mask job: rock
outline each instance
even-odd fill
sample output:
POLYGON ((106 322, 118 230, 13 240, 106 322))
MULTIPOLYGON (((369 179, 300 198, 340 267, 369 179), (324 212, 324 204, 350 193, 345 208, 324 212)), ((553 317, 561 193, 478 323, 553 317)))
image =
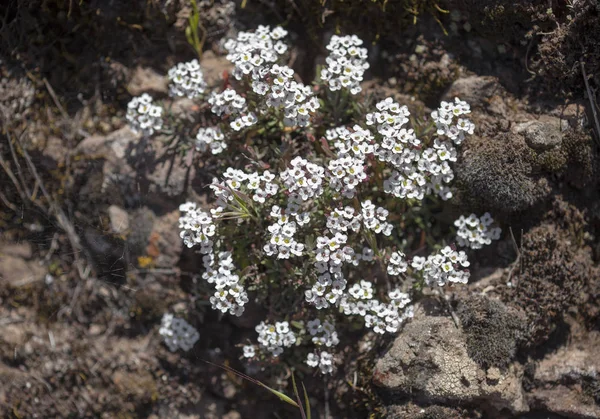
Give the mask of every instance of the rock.
MULTIPOLYGON (((469 103, 473 109, 483 110, 487 108, 493 100, 496 95, 504 95, 505 89, 502 87, 497 78, 490 76, 468 76, 457 80, 451 85, 441 99, 448 101, 452 101, 457 97, 469 103)), ((496 113, 503 113, 498 108, 496 113)))
MULTIPOLYGON (((164 198, 171 198, 183 194, 188 187, 190 182, 195 177, 195 166, 190 164, 189 156, 183 156, 179 154, 172 155, 167 153, 167 147, 163 145, 159 140, 154 155, 150 157, 145 172, 145 177, 149 182, 148 193, 155 196, 165 204, 164 198)), ((187 153, 193 153, 193 150, 187 153)))
POLYGON ((202 56, 201 65, 205 81, 210 86, 218 84, 222 79, 224 72, 230 72, 233 68, 233 64, 223 56, 217 56, 211 51, 205 51, 202 56))
POLYGON ((129 228, 129 217, 127 212, 123 209, 115 205, 111 205, 108 209, 108 213, 110 221, 112 231, 117 234, 124 234, 129 228))
POLYGON ((146 92, 152 96, 157 94, 166 95, 168 92, 168 79, 154 70, 150 68, 138 66, 135 70, 131 80, 129 82, 127 89, 131 95, 138 96, 146 92))
POLYGON ((230 411, 223 416, 222 419, 242 419, 242 417, 240 413, 234 410, 230 411))
POLYGON ((600 332, 594 331, 582 339, 562 347, 555 352, 546 356, 537 366, 534 376, 535 389, 531 391, 530 396, 533 406, 570 418, 600 418, 600 405, 594 401, 594 395, 589 392, 590 383, 598 383, 600 376, 600 332))
POLYGON ((40 150, 41 154, 39 162, 47 171, 56 170, 60 165, 64 164, 70 150, 65 145, 65 141, 60 138, 51 135, 46 141, 42 150, 40 150))
POLYGON ((132 211, 130 222, 130 232, 127 238, 127 244, 130 251, 134 257, 147 256, 150 237, 154 228, 154 224, 156 217, 154 213, 147 207, 142 207, 132 211))
POLYGON ((594 331, 585 340, 562 347, 556 352, 545 357, 538 365, 534 376, 535 380, 546 383, 557 383, 565 381, 575 381, 583 377, 600 377, 600 332, 594 331))
POLYGON ((221 399, 211 396, 205 391, 200 401, 181 408, 177 408, 165 405, 159 407, 157 417, 162 418, 198 419, 222 419, 225 412, 225 401, 221 399))
POLYGON ((561 417, 583 419, 600 418, 600 407, 591 400, 586 403, 579 392, 572 390, 566 386, 558 385, 556 387, 548 389, 537 389, 530 394, 531 406, 539 409, 543 409, 556 414, 561 415, 561 417))
MULTIPOLYGON (((83 155, 100 157, 104 158, 102 173, 102 185, 101 189, 103 194, 116 188, 120 191, 124 204, 132 206, 139 206, 144 203, 150 204, 160 212, 167 212, 176 209, 179 203, 172 199, 186 192, 194 177, 196 170, 189 160, 188 156, 183 156, 170 150, 161 137, 155 137, 150 140, 143 140, 126 126, 106 136, 95 136, 87 138, 76 147, 76 152, 83 155)), ((110 203, 120 203, 116 200, 110 203)))
POLYGON ((562 141, 562 135, 560 127, 560 120, 555 120, 556 124, 533 121, 517 124, 515 128, 516 133, 523 135, 527 144, 532 148, 539 151, 545 151, 561 145, 562 141))
POLYGON ((166 267, 170 268, 178 264, 181 253, 183 247, 183 243, 180 237, 178 225, 180 215, 179 210, 175 210, 167 214, 156 219, 153 224, 153 228, 150 236, 146 254, 155 258, 155 265, 158 267, 166 267))
POLYGON ((386 393, 401 397, 413 397, 416 402, 428 404, 449 403, 462 405, 479 404, 498 411, 506 408, 515 414, 529 411, 521 385, 522 372, 516 363, 497 375, 497 381, 487 380, 487 373, 470 358, 467 351, 466 337, 454 324, 451 319, 443 317, 432 317, 418 313, 396 339, 391 349, 377 362, 373 377, 375 385, 385 390, 386 393))
POLYGON ((3 253, 3 251, 0 251, 0 281, 4 281, 13 287, 17 287, 43 280, 47 271, 37 260, 28 261, 21 257, 3 253))
POLYGON ((30 259, 32 256, 32 247, 30 242, 23 241, 18 243, 0 242, 0 255, 9 255, 26 259, 30 259))
POLYGON ((127 149, 129 144, 137 142, 140 140, 141 136, 133 132, 128 126, 124 126, 124 127, 105 136, 95 135, 88 137, 81 141, 75 148, 75 153, 88 156, 95 156, 108 158, 107 154, 112 150, 118 158, 123 158, 125 154, 123 150, 127 149))

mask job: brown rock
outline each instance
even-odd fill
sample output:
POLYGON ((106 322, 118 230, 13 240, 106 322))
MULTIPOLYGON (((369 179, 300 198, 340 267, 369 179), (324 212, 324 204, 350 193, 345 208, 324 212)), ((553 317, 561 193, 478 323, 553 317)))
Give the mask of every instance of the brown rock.
POLYGON ((178 223, 180 214, 178 209, 154 220, 153 230, 150 236, 147 251, 148 255, 155 257, 156 266, 161 267, 173 267, 178 263, 182 249, 183 244, 179 234, 178 223))
POLYGON ((0 256, 0 281, 4 281, 13 287, 17 287, 25 285, 32 282, 41 281, 44 277, 47 271, 44 267, 40 265, 38 261, 27 261, 22 258, 9 255, 0 256))
POLYGON ((0 255, 9 255, 26 259, 30 259, 32 256, 32 247, 30 243, 31 242, 8 243, 9 242, 3 243, 0 242, 0 255))
POLYGON ((151 95, 161 94, 166 95, 168 92, 168 79, 154 70, 150 68, 138 66, 135 70, 133 75, 126 89, 134 96, 138 96, 144 93, 148 93, 151 95))
POLYGON ((600 418, 600 407, 586 389, 589 383, 598 382, 600 375, 600 332, 594 331, 582 339, 562 347, 554 353, 547 355, 537 366, 534 376, 534 380, 537 386, 529 395, 533 406, 560 415, 570 418, 600 418))
POLYGON ((600 406, 593 403, 593 400, 585 401, 578 392, 574 391, 566 386, 560 385, 549 389, 537 389, 530 394, 530 397, 532 406, 549 411, 567 418, 586 419, 593 419, 600 418, 600 406))
POLYGON ((222 79, 224 72, 230 72, 233 68, 233 64, 224 57, 222 56, 217 56, 211 51, 205 51, 202 56, 201 65, 205 81, 206 81, 209 86, 217 85, 222 79))

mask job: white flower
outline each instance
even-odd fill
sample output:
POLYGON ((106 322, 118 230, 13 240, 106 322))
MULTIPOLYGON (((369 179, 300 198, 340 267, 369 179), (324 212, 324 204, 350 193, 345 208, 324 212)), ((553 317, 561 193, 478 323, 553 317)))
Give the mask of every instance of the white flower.
POLYGON ((255 349, 254 345, 245 345, 243 348, 243 354, 245 358, 251 358, 255 356, 255 349))
POLYGON ((320 357, 313 353, 309 353, 307 357, 306 362, 310 367, 317 367, 319 364, 320 357))

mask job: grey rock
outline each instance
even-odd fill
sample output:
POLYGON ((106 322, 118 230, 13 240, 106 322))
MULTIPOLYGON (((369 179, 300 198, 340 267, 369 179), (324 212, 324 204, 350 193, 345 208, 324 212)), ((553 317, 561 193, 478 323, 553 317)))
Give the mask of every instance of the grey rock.
POLYGON ((470 104, 472 108, 478 109, 484 109, 489 106, 489 102, 494 96, 499 95, 503 96, 505 91, 496 78, 491 76, 468 76, 457 80, 452 84, 443 96, 442 100, 449 101, 453 101, 456 96, 470 104))
POLYGON ((128 128, 124 127, 106 136, 94 136, 87 138, 76 147, 76 154, 101 157, 104 159, 102 173, 102 193, 119 189, 127 205, 139 206, 141 201, 158 208, 160 212, 168 212, 177 207, 178 203, 171 198, 183 194, 188 188, 195 175, 195 168, 190 161, 190 155, 184 156, 170 151, 163 137, 157 136, 149 140, 142 139, 128 128))
POLYGON ((546 123, 539 121, 533 121, 517 124, 515 128, 516 132, 524 136, 526 143, 535 150, 540 151, 545 151, 557 147, 561 145, 563 136, 560 127, 560 121, 556 120, 556 125, 548 122, 546 123))
POLYGON ((444 403, 467 405, 476 403, 497 410, 507 409, 514 413, 521 413, 529 410, 521 385, 522 371, 516 363, 503 371, 497 369, 487 372, 477 365, 468 355, 465 335, 455 325, 451 319, 443 317, 433 317, 418 313, 397 338, 389 352, 379 359, 376 365, 373 378, 375 385, 399 396, 412 396, 416 402, 429 404, 444 403))

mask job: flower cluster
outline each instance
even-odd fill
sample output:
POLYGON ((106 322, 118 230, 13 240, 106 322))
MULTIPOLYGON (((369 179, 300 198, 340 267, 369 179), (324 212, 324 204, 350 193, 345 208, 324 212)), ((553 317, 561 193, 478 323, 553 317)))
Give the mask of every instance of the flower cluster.
POLYGON ((232 74, 237 80, 241 80, 245 75, 251 75, 253 79, 261 79, 275 62, 287 51, 288 47, 282 40, 287 35, 287 31, 280 27, 276 27, 272 30, 267 26, 259 26, 255 32, 239 32, 236 39, 230 39, 225 42, 224 47, 228 52, 227 59, 236 65, 232 74))
POLYGON ((274 195, 278 192, 279 188, 278 184, 273 182, 276 176, 267 170, 260 174, 256 172, 247 173, 242 170, 235 169, 230 167, 223 173, 224 181, 220 181, 214 178, 210 187, 217 198, 217 208, 212 211, 214 216, 224 210, 235 198, 234 194, 242 191, 252 197, 252 200, 258 203, 265 203, 267 198, 274 195))
POLYGON ((175 352, 179 349, 186 351, 190 351, 199 338, 199 334, 196 329, 183 319, 175 317, 171 314, 165 313, 162 318, 159 334, 164 338, 165 343, 171 352, 175 352))
POLYGON ((368 229, 373 231, 378 234, 381 233, 385 236, 390 236, 393 229, 393 225, 386 221, 389 214, 389 211, 382 207, 375 207, 370 200, 366 200, 361 203, 362 209, 362 218, 364 226, 368 229))
POLYGON ((307 323, 307 328, 309 333, 311 337, 311 341, 317 346, 323 346, 330 347, 335 346, 339 343, 339 339, 333 323, 328 320, 321 321, 321 320, 317 318, 308 322, 307 323))
POLYGON ((209 127, 205 128, 200 128, 196 136, 196 149, 201 152, 204 152, 210 149, 211 153, 214 155, 219 154, 227 148, 227 144, 224 140, 224 136, 220 128, 216 127, 209 127))
POLYGON ((208 102, 212 106, 210 111, 219 116, 223 115, 236 114, 242 112, 246 109, 246 99, 237 93, 235 90, 229 88, 220 93, 213 92, 213 94, 209 97, 208 102))
POLYGON ((213 309, 239 317, 243 314, 245 305, 249 300, 246 292, 240 281, 239 275, 232 273, 236 269, 232 259, 231 252, 219 252, 216 264, 214 254, 208 254, 203 257, 203 262, 205 270, 202 276, 207 282, 214 285, 216 289, 215 294, 209 298, 213 309))
MULTIPOLYGON (((299 308, 291 307, 285 319, 271 317, 257 325, 258 343, 243 346, 244 357, 256 360, 280 356, 286 347, 311 345, 304 362, 325 374, 331 374, 335 365, 333 350, 340 340, 334 324, 342 319, 358 322, 377 334, 396 333, 413 312, 407 284, 416 282, 429 286, 468 282, 467 255, 448 246, 426 257, 404 255, 418 248, 408 211, 396 210, 390 215, 394 199, 422 200, 428 195, 436 195, 445 200, 452 196, 448 185, 454 177, 451 164, 457 160, 457 147, 474 128, 465 115, 471 111, 465 101, 444 102, 431 115, 436 128, 417 137, 418 126, 409 125, 409 109, 390 98, 380 101, 364 120, 325 130, 326 141, 313 147, 301 143, 303 129, 320 108, 316 93, 323 99, 334 96, 299 83, 294 72, 280 60, 288 48, 281 40, 287 33, 282 29, 263 26, 254 32, 240 32, 236 40, 227 41, 228 59, 234 63, 233 78, 222 93, 213 93, 208 100, 213 113, 223 118, 218 127, 202 127, 196 135, 197 150, 218 154, 227 148, 225 138, 261 121, 261 129, 247 136, 252 163, 241 170, 245 160, 238 158, 209 185, 216 200, 206 212, 189 203, 181 205, 180 233, 187 247, 199 246, 204 268, 202 278, 213 287, 210 298, 213 309, 239 317, 250 297, 272 308, 270 317, 279 312, 279 294, 300 299, 299 308), (282 124, 296 128, 286 129, 281 147, 282 155, 272 153, 271 141, 278 141, 272 131, 282 124), (254 172, 249 167, 267 167, 275 169, 254 172), (298 315, 304 314, 313 319, 305 323, 298 315), (294 155, 294 150, 302 150, 303 155, 294 155), (382 290, 383 278, 389 289, 382 290), (407 229, 392 235, 396 228, 407 229)), ((328 48, 331 52, 321 76, 332 91, 346 89, 357 95, 367 67, 367 51, 356 36, 334 36, 328 48)), ((486 218, 462 218, 456 222, 465 244, 485 242, 486 234, 497 235, 486 218)), ((425 203, 408 202, 401 206, 415 212, 425 203)), ((309 133, 323 132, 319 126, 309 133)))
POLYGON ((436 125, 438 135, 442 136, 446 136, 457 145, 461 144, 464 139, 466 134, 473 134, 475 126, 471 121, 465 118, 459 118, 463 115, 470 113, 470 107, 467 102, 463 101, 455 97, 454 103, 442 101, 439 108, 431 113, 431 116, 436 125))
POLYGON ((388 275, 397 276, 407 271, 408 267, 408 264, 405 258, 405 254, 401 252, 396 251, 391 254, 387 268, 388 275))
POLYGON ((456 240, 459 246, 466 247, 473 249, 480 249, 485 245, 491 244, 492 240, 497 240, 500 238, 501 230, 499 227, 491 227, 494 221, 490 214, 486 212, 480 219, 474 213, 467 217, 462 216, 453 223, 458 228, 456 240))
POLYGON ((390 165, 393 169, 390 177, 384 181, 384 188, 385 192, 400 198, 415 198, 421 200, 426 194, 436 191, 444 199, 451 197, 450 189, 442 186, 444 182, 450 182, 452 172, 447 160, 443 158, 432 148, 423 148, 421 142, 416 136, 413 129, 409 129, 405 126, 409 121, 408 117, 410 114, 406 106, 401 106, 390 97, 376 104, 377 111, 366 115, 366 124, 373 127, 381 139, 375 146, 375 154, 379 160, 390 165))
POLYGON ((333 35, 327 47, 331 54, 326 58, 327 68, 322 69, 320 77, 323 81, 327 81, 331 92, 345 88, 349 89, 351 94, 358 94, 362 89, 359 83, 362 81, 365 70, 369 68, 367 60, 367 49, 360 47, 364 42, 355 35, 347 36, 341 36, 333 35))
POLYGON ((297 155, 290 163, 291 167, 287 169, 280 174, 280 178, 292 197, 300 197, 303 201, 320 196, 323 192, 323 182, 325 175, 325 169, 322 167, 306 160, 297 155))
MULTIPOLYGON (((272 256, 277 255, 277 259, 288 259, 290 255, 301 256, 304 249, 304 244, 296 241, 295 236, 298 224, 294 221, 277 206, 273 206, 270 215, 278 221, 267 228, 270 234, 269 243, 265 244, 263 250, 267 256, 272 256)), ((308 214, 296 214, 295 217, 299 224, 302 225, 309 221, 308 214)))
POLYGON ((153 100, 151 96, 145 93, 140 96, 133 98, 128 104, 127 109, 126 118, 133 132, 140 133, 145 137, 149 137, 156 131, 161 129, 163 124, 161 107, 153 104, 153 100))
POLYGON ((373 153, 373 136, 370 131, 362 128, 358 125, 354 125, 351 132, 347 127, 340 127, 332 129, 326 131, 326 137, 328 141, 334 141, 333 145, 336 152, 337 158, 330 161, 328 167, 331 174, 329 184, 332 189, 341 193, 345 198, 353 198, 359 183, 367 179, 366 166, 365 160, 368 155, 373 153))
POLYGON ((235 90, 229 88, 220 93, 213 93, 208 100, 208 104, 212 105, 211 110, 214 113, 219 116, 226 115, 232 115, 236 117, 230 123, 230 127, 235 131, 239 131, 244 128, 254 125, 258 120, 256 116, 253 112, 248 112, 246 101, 244 97, 238 94, 235 90))
POLYGON ((362 218, 360 214, 356 214, 355 208, 349 206, 342 208, 334 208, 327 218, 326 223, 326 227, 333 232, 337 232, 346 233, 350 230, 356 232, 360 230, 362 218))
POLYGON ((182 214, 179 220, 179 226, 182 230, 180 234, 186 246, 192 247, 200 244, 200 253, 204 254, 203 258, 204 272, 201 277, 210 284, 214 284, 216 291, 210 299, 213 309, 236 316, 241 316, 244 311, 244 306, 248 301, 248 297, 238 275, 234 273, 236 269, 230 252, 220 252, 215 257, 213 237, 216 228, 211 215, 197 208, 195 203, 187 202, 178 207, 182 214))
POLYGON ((283 121, 285 125, 305 127, 309 124, 310 115, 315 112, 320 106, 317 98, 313 96, 311 87, 298 82, 294 80, 294 71, 290 68, 276 63, 287 50, 287 45, 280 40, 288 34, 282 27, 277 27, 272 30, 267 26, 260 26, 255 32, 239 32, 237 39, 229 39, 224 45, 228 52, 227 59, 234 63, 233 75, 238 80, 247 80, 251 85, 252 90, 261 99, 257 105, 257 109, 262 113, 267 109, 283 109, 283 121))
POLYGON ((449 282, 467 284, 470 274, 466 269, 470 264, 464 251, 457 252, 449 246, 445 246, 440 252, 433 255, 429 255, 427 258, 416 256, 411 260, 411 266, 414 270, 422 273, 425 284, 429 286, 436 284, 442 286, 449 282))
POLYGON ((334 360, 333 355, 326 351, 322 351, 319 353, 309 353, 306 360, 306 364, 314 368, 318 366, 322 374, 332 374, 334 366, 333 362, 334 360))
POLYGON ((268 108, 279 109, 283 109, 284 113, 284 117, 283 121, 286 126, 297 126, 304 127, 308 126, 311 114, 317 111, 320 106, 318 99, 312 93, 311 87, 297 82, 293 79, 295 73, 291 68, 274 64, 264 79, 257 79, 252 82, 252 88, 255 93, 266 98, 265 102, 268 108))
POLYGON ((340 303, 340 307, 345 314, 359 316, 363 317, 365 321, 365 326, 372 329, 378 334, 393 333, 397 332, 399 327, 407 318, 411 318, 413 314, 412 306, 407 307, 411 300, 408 295, 397 290, 391 291, 388 295, 391 301, 389 304, 384 303, 373 297, 373 283, 361 279, 360 283, 354 284, 350 289, 348 294, 344 296, 340 303))
POLYGON ((262 321, 255 329, 259 335, 258 340, 260 348, 269 352, 275 357, 279 356, 284 350, 284 348, 293 346, 296 342, 296 336, 292 330, 291 330, 287 321, 277 322, 274 324, 269 324, 262 321))
POLYGON ((200 252, 204 254, 212 253, 213 249, 213 242, 212 238, 215 234, 216 227, 213 222, 211 215, 197 208, 196 204, 191 202, 187 202, 179 206, 179 209, 182 214, 179 220, 180 236, 187 247, 190 248, 200 244, 200 252))
POLYGON ((170 82, 169 87, 169 94, 172 96, 187 97, 192 99, 201 95, 207 87, 203 77, 203 73, 197 59, 192 59, 194 60, 184 63, 180 63, 173 67, 168 72, 168 78, 170 82))

